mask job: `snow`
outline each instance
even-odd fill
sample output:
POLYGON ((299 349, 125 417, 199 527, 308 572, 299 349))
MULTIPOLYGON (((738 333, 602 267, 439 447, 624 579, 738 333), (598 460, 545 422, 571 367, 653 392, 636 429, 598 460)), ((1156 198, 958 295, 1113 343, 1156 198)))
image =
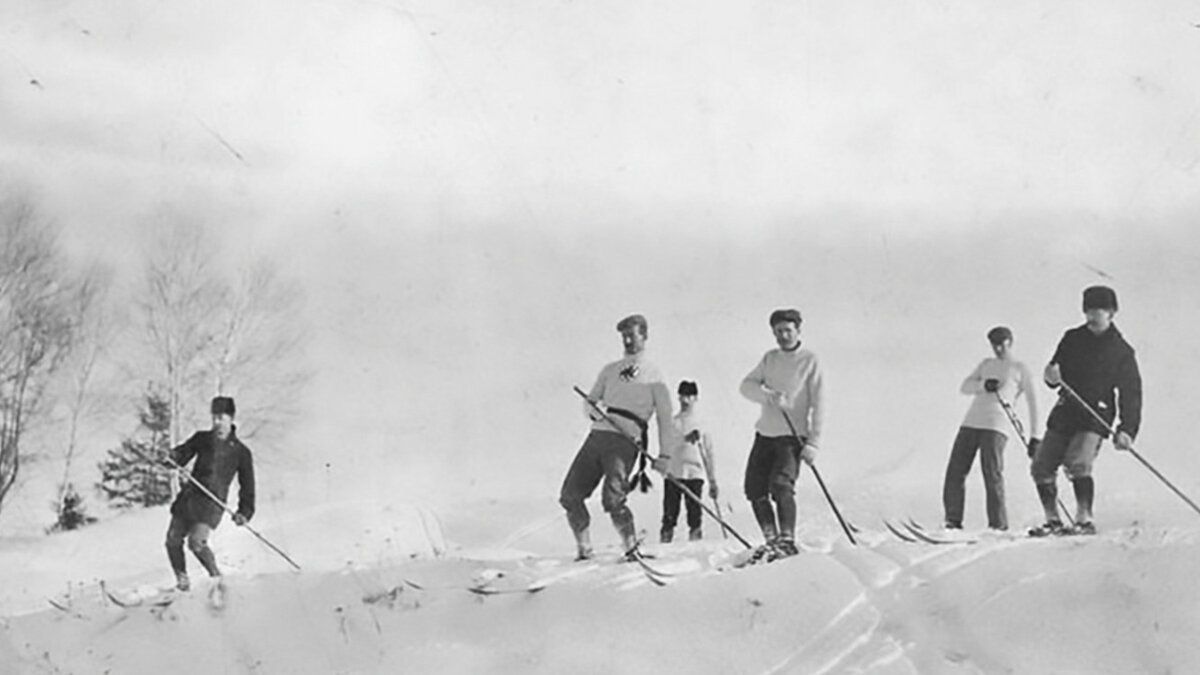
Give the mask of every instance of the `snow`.
MULTIPOLYGON (((4 588, 0 653, 10 672, 251 672, 274 673, 428 672, 461 673, 658 672, 673 673, 1188 672, 1200 664, 1194 633, 1200 622, 1200 589, 1192 581, 1200 554, 1200 526, 1154 526, 1122 521, 1094 536, 1040 540, 980 535, 970 543, 936 546, 904 543, 862 518, 859 546, 851 546, 827 512, 809 512, 800 535, 805 551, 792 559, 738 569, 729 565, 742 546, 711 531, 706 541, 647 546, 653 567, 669 575, 665 587, 651 583, 638 565, 617 562, 616 539, 599 529, 600 554, 594 562, 573 563, 566 523, 537 514, 543 503, 508 504, 509 515, 490 520, 485 509, 470 510, 480 531, 501 532, 523 513, 527 523, 508 536, 509 543, 457 541, 429 525, 437 520, 426 509, 345 504, 296 513, 288 522, 263 523, 262 531, 301 563, 303 572, 292 571, 246 532, 223 525, 214 545, 230 572, 226 607, 218 613, 206 604, 207 579, 168 606, 116 607, 100 593, 99 580, 126 599, 170 582, 164 559, 127 553, 166 523, 166 511, 155 509, 42 540, 6 543, 0 569, 7 579, 22 574, 22 589, 4 588), (472 585, 519 589, 537 582, 539 592, 479 596, 466 591, 472 585), (59 561, 29 574, 30 561, 59 561), (68 611, 49 606, 52 597, 68 611)), ((657 506, 651 497, 633 498, 640 523, 652 522, 657 506)), ((748 511, 738 510, 730 522, 741 532, 752 533, 748 511)))

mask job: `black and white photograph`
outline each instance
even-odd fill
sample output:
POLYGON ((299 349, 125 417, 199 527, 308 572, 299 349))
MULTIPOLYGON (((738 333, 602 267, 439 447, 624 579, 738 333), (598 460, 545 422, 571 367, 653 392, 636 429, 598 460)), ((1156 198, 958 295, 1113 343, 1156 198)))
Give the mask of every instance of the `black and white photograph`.
POLYGON ((1200 6, 1197 2, 861 0, 843 2, 495 0, 7 0, 0 4, 0 672, 21 675, 681 674, 698 675, 1200 673, 1200 6))

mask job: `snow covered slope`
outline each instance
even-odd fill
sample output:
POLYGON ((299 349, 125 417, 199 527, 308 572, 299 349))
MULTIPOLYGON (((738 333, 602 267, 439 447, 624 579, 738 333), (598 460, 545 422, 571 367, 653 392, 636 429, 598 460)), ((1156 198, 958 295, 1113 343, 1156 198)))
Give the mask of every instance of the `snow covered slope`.
MULTIPOLYGON (((651 582, 637 565, 617 562, 611 545, 592 563, 575 563, 559 554, 452 545, 446 555, 387 560, 388 545, 378 539, 357 549, 357 559, 381 562, 292 572, 251 569, 232 575, 226 608, 216 613, 205 603, 204 584, 167 606, 117 607, 100 594, 98 583, 81 584, 57 599, 65 606, 5 618, 0 631, 0 658, 17 672, 342 673, 360 672, 551 673, 1087 672, 1091 673, 1190 672, 1200 667, 1200 587, 1193 583, 1200 557, 1200 528, 1127 526, 1094 537, 1041 540, 985 537, 976 543, 941 546, 907 544, 863 522, 860 546, 809 530, 800 556, 768 565, 725 570, 739 547, 732 539, 653 547, 656 568, 672 574, 664 587, 651 582), (538 591, 480 596, 467 588, 520 589, 535 581, 546 587, 538 591)), ((307 531, 317 539, 334 533, 317 519, 307 531)))

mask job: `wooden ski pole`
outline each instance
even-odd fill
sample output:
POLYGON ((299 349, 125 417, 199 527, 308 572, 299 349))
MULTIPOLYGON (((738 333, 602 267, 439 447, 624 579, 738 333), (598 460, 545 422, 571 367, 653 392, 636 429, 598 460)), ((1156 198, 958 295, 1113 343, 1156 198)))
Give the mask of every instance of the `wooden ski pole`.
MULTIPOLYGON (((1001 405, 1018 436, 1018 438, 1027 449, 1029 441, 1025 438, 1023 427, 1020 422, 1010 404, 1002 397, 998 391, 994 391, 993 393, 1001 405)), ((1075 523, 1067 508, 1060 497, 1056 497, 1057 504, 1071 526, 1074 527, 1075 523)))
MULTIPOLYGON (((818 470, 814 463, 808 463, 818 483, 835 516, 852 545, 858 545, 854 537, 848 524, 839 511, 818 470)), ((780 408, 780 410, 792 434, 803 447, 803 439, 798 433, 795 427, 786 411, 780 408)))
MULTIPOLYGON (((1131 446, 1126 450, 1140 462, 1156 477, 1195 511, 1200 515, 1200 507, 1192 500, 1174 485, 1131 446)), ((1060 381, 1061 387, 1085 410, 1094 418, 1101 423, 1115 439, 1117 432, 1116 428, 1101 417, 1090 404, 1085 401, 1079 394, 1064 381, 1060 381)))

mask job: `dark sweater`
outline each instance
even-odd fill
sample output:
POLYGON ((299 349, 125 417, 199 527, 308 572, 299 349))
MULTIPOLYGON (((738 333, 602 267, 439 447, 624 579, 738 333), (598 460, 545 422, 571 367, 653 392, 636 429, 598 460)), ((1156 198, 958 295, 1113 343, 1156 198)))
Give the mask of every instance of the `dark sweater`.
MULTIPOLYGON (((238 478, 239 494, 237 513, 249 520, 255 512, 255 480, 251 451, 237 438, 235 429, 223 442, 212 430, 197 432, 185 442, 171 451, 171 458, 182 467, 195 458, 191 473, 192 478, 200 483, 222 501, 228 503, 228 494, 234 476, 238 478)), ((171 513, 194 522, 203 522, 215 528, 219 524, 224 512, 223 508, 195 486, 188 480, 172 504, 171 513)))
MULTIPOLYGON (((1083 325, 1066 331, 1059 343, 1051 362, 1059 364, 1063 381, 1075 390, 1110 426, 1119 410, 1120 422, 1118 429, 1135 438, 1140 428, 1142 400, 1142 384, 1134 349, 1127 343, 1115 325, 1099 335, 1094 334, 1083 325)), ((1050 414, 1047 429, 1069 434, 1079 431, 1095 431, 1107 437, 1108 431, 1064 391, 1050 414)))

